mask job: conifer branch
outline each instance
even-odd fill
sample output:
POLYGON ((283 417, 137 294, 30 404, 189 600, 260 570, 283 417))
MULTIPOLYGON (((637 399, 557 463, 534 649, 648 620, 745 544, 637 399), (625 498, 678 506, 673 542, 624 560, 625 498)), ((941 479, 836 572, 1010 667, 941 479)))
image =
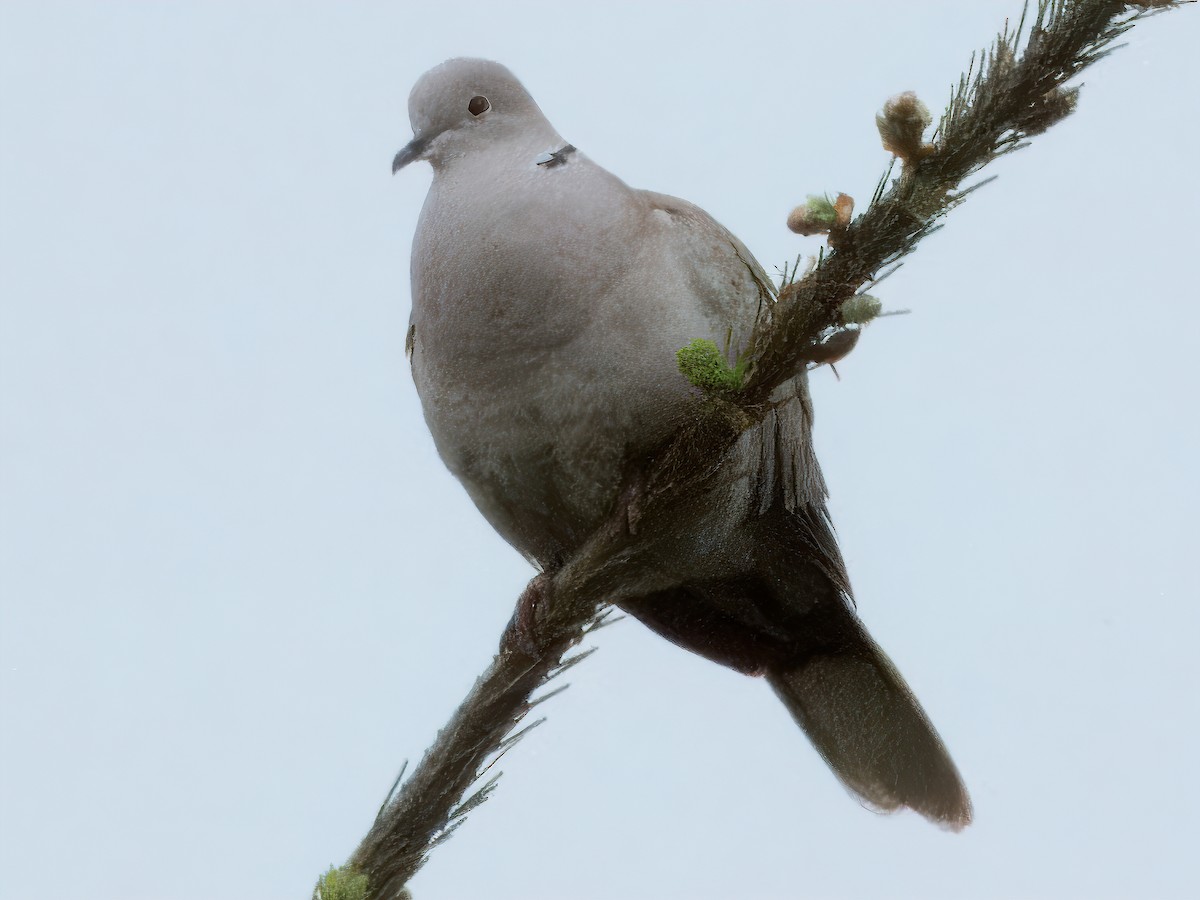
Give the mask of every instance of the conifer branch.
POLYGON ((831 248, 809 274, 785 284, 756 326, 745 376, 737 388, 725 383, 697 407, 696 418, 631 476, 610 521, 562 567, 530 582, 538 600, 520 641, 512 638, 512 626, 499 652, 410 775, 387 801, 347 867, 323 875, 325 886, 366 876, 365 896, 373 900, 407 897, 405 886, 429 854, 491 796, 500 774, 490 768, 528 729, 512 734, 530 709, 542 701, 533 695, 587 654, 562 659, 585 635, 603 625, 605 603, 616 595, 659 530, 669 527, 673 510, 694 501, 732 443, 764 414, 771 392, 822 356, 832 337, 847 332, 846 303, 881 279, 979 185, 962 186, 990 161, 1018 149, 1074 110, 1079 88, 1065 86, 1071 78, 1115 49, 1114 42, 1143 17, 1181 4, 1167 0, 1044 0, 1011 31, 1007 27, 990 48, 970 60, 929 143, 923 133, 929 119, 915 96, 900 95, 889 102, 880 118, 881 137, 902 165, 897 178, 889 167, 865 211, 850 221, 850 207, 840 199, 833 215, 822 206, 813 215, 795 214, 794 226, 827 231, 831 248))

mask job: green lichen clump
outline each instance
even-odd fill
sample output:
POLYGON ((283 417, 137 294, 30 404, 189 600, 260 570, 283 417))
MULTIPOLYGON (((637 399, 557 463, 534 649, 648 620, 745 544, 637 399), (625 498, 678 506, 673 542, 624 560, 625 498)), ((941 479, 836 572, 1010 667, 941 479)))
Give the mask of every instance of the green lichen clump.
POLYGON ((365 900, 367 893, 368 877, 351 866, 336 868, 331 866, 329 870, 320 877, 313 895, 314 900, 365 900))
POLYGON ((706 391, 721 392, 738 390, 742 385, 745 371, 745 362, 740 360, 736 366, 730 367, 713 340, 697 339, 677 351, 677 364, 680 371, 693 385, 706 391))

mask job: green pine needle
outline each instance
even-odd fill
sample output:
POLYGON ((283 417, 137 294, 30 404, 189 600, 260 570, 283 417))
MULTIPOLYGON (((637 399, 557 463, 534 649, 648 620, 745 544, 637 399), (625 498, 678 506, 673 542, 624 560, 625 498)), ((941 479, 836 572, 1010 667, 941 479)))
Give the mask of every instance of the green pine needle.
POLYGON ((837 213, 833 202, 828 196, 818 195, 808 195, 806 205, 809 215, 815 220, 832 227, 837 222, 837 213))
POLYGON ((841 314, 845 323, 861 325, 869 322, 879 316, 882 310, 882 304, 880 300, 868 294, 857 294, 843 302, 841 306, 841 314))

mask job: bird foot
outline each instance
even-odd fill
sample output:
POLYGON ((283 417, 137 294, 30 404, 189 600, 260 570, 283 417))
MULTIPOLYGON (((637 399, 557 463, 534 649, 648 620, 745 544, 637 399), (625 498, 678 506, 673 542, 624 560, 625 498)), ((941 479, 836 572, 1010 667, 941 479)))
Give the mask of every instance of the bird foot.
POLYGON ((535 659, 539 658, 543 655, 542 643, 537 627, 538 609, 545 604, 550 588, 550 576, 545 572, 531 579, 517 601, 513 615, 502 636, 500 644, 501 653, 516 651, 535 659))
POLYGON ((619 524, 630 535, 637 535, 642 513, 643 503, 647 486, 644 474, 641 470, 636 470, 627 476, 617 500, 617 508, 619 512, 616 520, 619 524))

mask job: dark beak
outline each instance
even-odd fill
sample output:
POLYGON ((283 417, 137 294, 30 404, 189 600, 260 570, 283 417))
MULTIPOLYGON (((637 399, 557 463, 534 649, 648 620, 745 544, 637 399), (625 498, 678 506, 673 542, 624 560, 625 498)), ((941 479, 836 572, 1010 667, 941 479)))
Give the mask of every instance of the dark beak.
POLYGON ((392 173, 394 174, 405 166, 421 157, 429 142, 426 138, 414 137, 394 158, 392 165, 392 173))

